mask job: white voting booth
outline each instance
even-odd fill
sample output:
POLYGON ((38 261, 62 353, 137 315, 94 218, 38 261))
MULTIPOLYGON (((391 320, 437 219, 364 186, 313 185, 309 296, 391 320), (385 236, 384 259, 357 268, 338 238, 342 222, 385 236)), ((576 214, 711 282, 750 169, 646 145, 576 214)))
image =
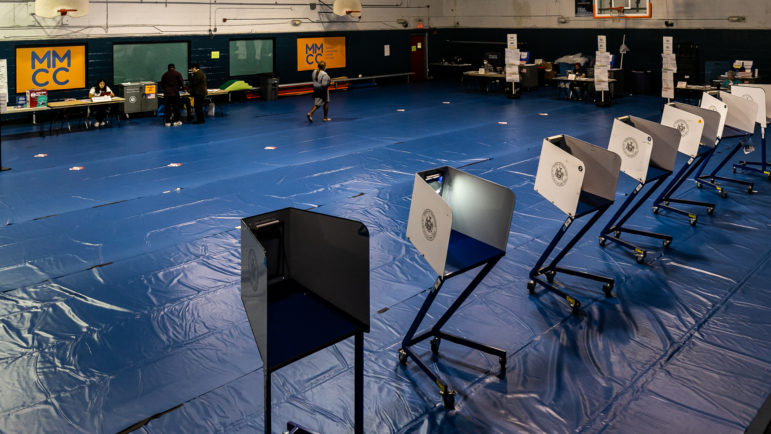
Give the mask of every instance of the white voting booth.
MULTIPOLYGON (((749 98, 721 91, 713 95, 704 93, 700 107, 718 112, 721 116, 721 125, 717 134, 716 146, 720 146, 723 141, 733 139, 739 139, 732 149, 725 156, 712 170, 709 174, 703 174, 710 160, 716 154, 714 149, 704 159, 695 175, 696 185, 700 188, 704 185, 714 188, 723 198, 727 197, 727 191, 717 181, 723 181, 745 186, 747 193, 754 193, 754 182, 722 176, 718 173, 749 140, 749 137, 753 135, 755 124, 759 119, 759 105, 751 100, 752 96, 759 97, 759 95, 750 90, 751 95, 749 98)), ((756 163, 751 163, 741 168, 752 167, 756 163)), ((739 165, 734 165, 735 172, 739 165)))
POLYGON ((430 344, 433 353, 437 354, 442 339, 496 356, 499 360, 501 372, 505 372, 506 354, 504 350, 479 343, 441 330, 446 323, 494 266, 505 254, 515 202, 514 192, 507 188, 454 168, 445 166, 417 173, 415 177, 407 230, 407 237, 425 259, 438 276, 434 284, 404 338, 399 353, 399 362, 404 365, 410 359, 438 385, 445 407, 449 409, 454 408, 455 391, 451 389, 447 382, 430 370, 410 347, 432 336, 430 344), (416 334, 421 323, 446 280, 481 266, 481 270, 446 311, 429 330, 416 334))
POLYGON ((661 124, 633 116, 625 116, 614 120, 608 149, 621 157, 621 171, 638 181, 639 183, 602 230, 598 240, 603 248, 609 240, 633 251, 637 262, 642 264, 647 254, 645 249, 619 237, 624 233, 661 239, 665 247, 669 246, 672 240, 672 236, 627 227, 623 225, 673 172, 681 137, 679 130, 661 124), (645 185, 650 185, 646 192, 635 202, 636 197, 643 189, 645 185))
POLYGON ((313 353, 354 336, 354 432, 363 433, 363 333, 369 332, 369 232, 361 222, 291 208, 241 219, 241 297, 263 364, 264 376, 265 432, 271 432, 271 373, 313 353))
POLYGON ((664 106, 661 123, 678 131, 679 139, 678 151, 689 158, 655 200, 652 209, 657 214, 663 209, 687 216, 691 225, 695 225, 699 217, 694 213, 674 207, 671 203, 678 203, 705 207, 709 216, 714 212, 715 204, 673 197, 673 195, 695 170, 701 167, 713 152, 716 144, 718 130, 721 123, 721 115, 717 112, 682 103, 674 102, 664 106))
POLYGON ((755 162, 741 161, 733 166, 734 172, 738 169, 758 172, 771 178, 771 164, 767 159, 767 152, 765 131, 771 114, 771 85, 752 84, 754 85, 735 85, 730 88, 732 94, 756 103, 757 107, 756 122, 760 125, 761 131, 761 161, 755 162))
POLYGON ((534 189, 540 194, 569 216, 529 274, 528 290, 534 295, 536 283, 565 299, 576 314, 580 309, 580 302, 555 285, 554 279, 557 272, 602 282, 605 296, 611 296, 614 280, 610 278, 559 266, 557 265, 576 243, 613 203, 622 159, 614 152, 566 135, 559 135, 544 139, 542 147, 534 189), (543 266, 575 219, 593 213, 592 217, 573 237, 551 261, 548 266, 543 266))

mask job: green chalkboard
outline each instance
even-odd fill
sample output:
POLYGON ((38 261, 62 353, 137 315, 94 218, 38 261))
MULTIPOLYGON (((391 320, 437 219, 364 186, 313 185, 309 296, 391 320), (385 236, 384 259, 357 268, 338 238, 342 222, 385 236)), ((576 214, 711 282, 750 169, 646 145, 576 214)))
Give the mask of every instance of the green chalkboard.
POLYGON ((274 62, 274 43, 272 39, 241 39, 239 40, 230 40, 229 45, 229 75, 233 77, 273 72, 274 62))
POLYGON ((113 44, 113 83, 117 85, 126 82, 149 81, 158 82, 166 71, 168 63, 174 63, 177 71, 187 78, 188 70, 189 47, 188 42, 172 42, 168 43, 147 43, 113 44))

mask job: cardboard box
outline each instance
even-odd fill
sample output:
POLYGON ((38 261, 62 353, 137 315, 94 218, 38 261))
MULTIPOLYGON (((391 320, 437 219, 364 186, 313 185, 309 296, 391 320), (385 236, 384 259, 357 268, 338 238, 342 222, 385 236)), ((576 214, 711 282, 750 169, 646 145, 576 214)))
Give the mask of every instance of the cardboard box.
POLYGON ((47 102, 48 98, 46 89, 31 89, 26 92, 27 100, 30 107, 43 107, 47 106, 47 102))

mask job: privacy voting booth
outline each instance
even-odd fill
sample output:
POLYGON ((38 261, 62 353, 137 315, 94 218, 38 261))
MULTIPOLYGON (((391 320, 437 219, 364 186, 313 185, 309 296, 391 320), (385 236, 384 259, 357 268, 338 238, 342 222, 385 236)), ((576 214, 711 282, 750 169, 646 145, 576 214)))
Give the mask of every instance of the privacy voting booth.
POLYGON ((566 299, 575 314, 580 310, 580 302, 555 285, 554 281, 556 272, 601 282, 606 296, 611 297, 614 279, 607 277, 558 266, 558 264, 613 203, 621 164, 621 157, 611 151, 566 135, 559 135, 544 139, 537 172, 534 189, 540 194, 569 216, 530 272, 530 280, 527 286, 531 294, 535 294, 536 283, 566 299), (589 220, 566 244, 546 267, 544 264, 576 218, 593 214, 589 220))
POLYGON ((441 378, 427 367, 411 347, 432 336, 430 346, 433 354, 437 354, 442 339, 496 356, 499 360, 501 373, 505 373, 506 354, 504 350, 444 332, 442 328, 495 265, 505 254, 515 201, 514 193, 507 188, 451 167, 446 166, 417 173, 415 177, 407 230, 407 237, 425 259, 438 276, 403 340, 399 355, 399 362, 404 365, 410 359, 438 385, 445 407, 449 409, 454 408, 455 391, 441 378), (421 323, 446 280, 481 266, 484 266, 453 303, 429 330, 416 334, 421 323))
POLYGON ((688 157, 687 161, 680 169, 654 202, 652 209, 654 213, 659 213, 663 209, 687 216, 691 225, 695 225, 698 219, 697 214, 674 207, 671 203, 678 203, 705 207, 709 216, 714 212, 715 204, 673 197, 673 195, 688 177, 707 160, 716 148, 718 130, 721 123, 721 116, 719 112, 681 103, 675 102, 665 105, 662 116, 661 124, 674 129, 678 134, 678 151, 688 157))
POLYGON ((732 86, 731 91, 732 94, 757 103, 758 109, 756 121, 761 127, 761 161, 757 162, 741 161, 733 166, 734 173, 738 169, 757 172, 765 175, 771 179, 771 164, 767 159, 767 154, 765 130, 771 115, 771 85, 767 84, 763 85, 755 84, 750 85, 738 85, 732 86))
POLYGON ((604 247, 608 240, 632 250, 638 263, 643 263, 647 252, 638 246, 620 238, 621 233, 625 233, 661 239, 665 248, 671 244, 672 236, 625 227, 626 222, 673 172, 681 136, 679 131, 673 128, 633 116, 624 116, 614 120, 608 149, 621 157, 621 171, 639 182, 603 229, 599 237, 600 245, 604 247), (636 197, 646 185, 650 186, 635 204, 636 197))
POLYGON ((302 358, 350 337, 355 337, 354 397, 355 431, 360 434, 363 429, 363 333, 369 331, 369 236, 367 228, 359 222, 291 208, 241 219, 241 298, 262 359, 264 372, 265 432, 271 432, 271 373, 302 358))
POLYGON ((723 181, 745 186, 747 193, 755 192, 753 182, 722 176, 717 174, 749 140, 750 136, 754 133, 755 123, 758 118, 759 107, 755 102, 743 97, 720 91, 715 97, 704 93, 701 106, 710 109, 719 108, 721 104, 725 106, 725 119, 723 127, 719 132, 718 146, 726 139, 739 139, 732 149, 714 168, 709 174, 702 174, 710 159, 715 155, 714 151, 708 155, 695 175, 696 185, 700 188, 704 185, 714 188, 723 198, 727 197, 727 193, 723 187, 719 185, 717 181, 723 181))

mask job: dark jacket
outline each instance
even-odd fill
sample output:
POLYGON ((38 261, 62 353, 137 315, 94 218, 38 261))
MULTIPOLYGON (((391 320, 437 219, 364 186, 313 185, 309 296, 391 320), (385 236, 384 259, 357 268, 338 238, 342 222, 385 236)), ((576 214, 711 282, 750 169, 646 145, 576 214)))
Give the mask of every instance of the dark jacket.
POLYGON ((175 70, 169 70, 165 73, 164 73, 161 79, 160 86, 165 96, 179 96, 180 92, 184 85, 183 77, 180 73, 175 70))
POLYGON ((207 95, 207 88, 206 77, 202 70, 199 69, 191 75, 189 82, 190 86, 189 85, 190 94, 194 96, 203 96, 207 95))

